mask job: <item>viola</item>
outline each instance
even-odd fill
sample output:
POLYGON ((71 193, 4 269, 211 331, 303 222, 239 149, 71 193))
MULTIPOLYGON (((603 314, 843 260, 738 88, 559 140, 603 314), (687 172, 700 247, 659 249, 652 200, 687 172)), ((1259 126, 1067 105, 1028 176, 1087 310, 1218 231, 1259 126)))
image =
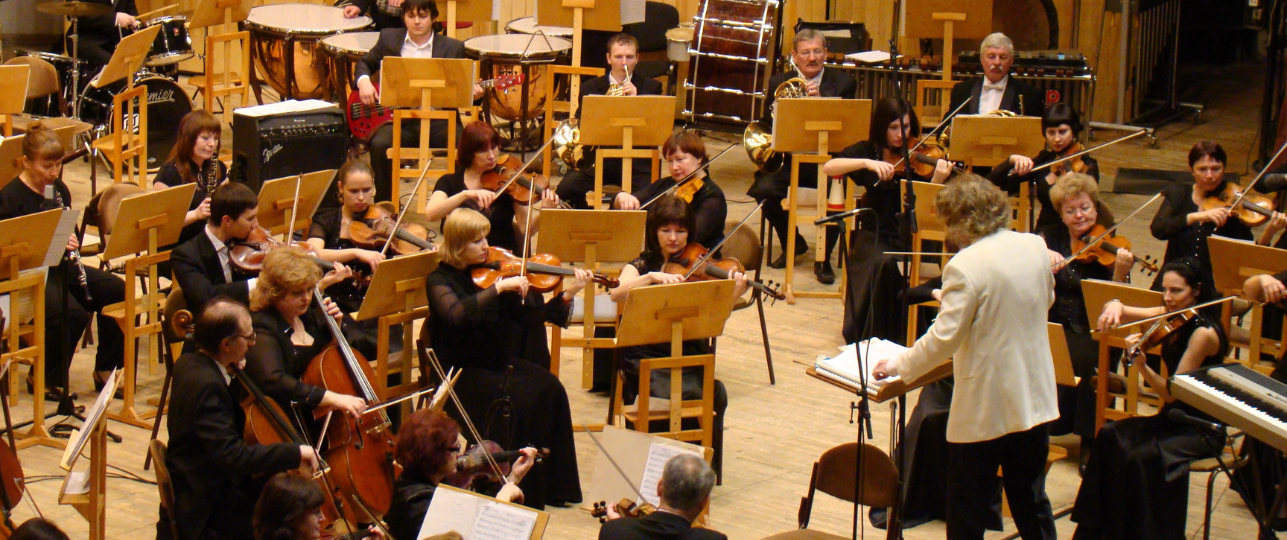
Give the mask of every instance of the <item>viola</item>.
MULTIPOLYGON (((463 489, 469 489, 475 482, 498 483, 503 482, 503 478, 497 478, 495 470, 490 467, 492 462, 497 463, 501 475, 508 475, 510 470, 510 463, 522 457, 522 452, 518 450, 508 451, 502 450, 499 444, 486 439, 482 443, 474 445, 456 459, 457 465, 457 471, 443 480, 448 484, 463 489)), ((543 448, 537 450, 535 462, 539 462, 549 455, 549 450, 543 448)))
POLYGON ((380 205, 372 205, 362 214, 353 216, 349 229, 349 239, 358 247, 371 250, 382 250, 391 237, 395 238, 390 250, 399 255, 408 255, 437 248, 429 238, 429 232, 423 225, 403 223, 394 231, 395 219, 389 211, 380 205))
MULTIPOLYGON (((491 287, 500 279, 524 275, 523 260, 508 250, 494 246, 489 248, 486 261, 472 267, 471 275, 474 282, 479 288, 485 289, 491 287)), ((552 292, 566 277, 575 277, 575 270, 563 267, 557 257, 547 254, 535 254, 527 259, 526 271, 529 282, 529 289, 542 293, 552 292)), ((608 288, 614 288, 620 284, 617 280, 595 272, 591 280, 608 288)))
MULTIPOLYGON (((729 279, 733 272, 744 272, 744 267, 740 261, 733 257, 703 259, 709 253, 708 249, 698 243, 689 242, 681 252, 670 257, 663 267, 661 272, 688 276, 687 281, 702 281, 718 279, 729 279)), ((771 283, 767 284, 747 278, 747 284, 764 294, 778 300, 785 299, 785 295, 771 283)))
MULTIPOLYGON (((344 415, 333 415, 324 434, 327 445, 324 455, 332 465, 330 476, 342 494, 355 496, 380 514, 387 512, 392 501, 393 483, 398 472, 394 465, 394 441, 391 422, 383 408, 355 418, 344 415)), ((368 361, 357 351, 353 350, 334 317, 325 316, 334 342, 309 362, 301 381, 333 392, 360 397, 368 403, 381 401, 371 381, 375 375, 368 361)), ((314 288, 314 299, 319 307, 325 305, 320 289, 314 288)))
MULTIPOLYGON (((935 143, 920 144, 919 138, 912 137, 907 140, 910 147, 920 146, 917 150, 909 152, 910 164, 913 172, 921 178, 929 178, 933 176, 939 160, 947 160, 947 151, 935 143)), ((903 154, 895 149, 885 148, 883 152, 883 161, 895 166, 895 174, 906 174, 906 165, 903 161, 903 154)), ((959 173, 964 170, 962 165, 954 164, 954 170, 959 173)))
MULTIPOLYGON (((656 507, 649 503, 637 504, 629 499, 623 499, 613 505, 617 514, 624 518, 639 518, 653 513, 657 511, 656 507)), ((605 500, 594 503, 591 513, 591 516, 599 519, 601 523, 607 522, 607 504, 605 500)))
POLYGON ((1225 188, 1218 193, 1209 194, 1200 206, 1203 211, 1219 208, 1230 208, 1232 217, 1236 218, 1248 227, 1256 227, 1273 217, 1274 205, 1272 198, 1249 191, 1243 198, 1243 189, 1231 182, 1225 182, 1225 188), (1231 208, 1232 204, 1242 196, 1241 203, 1238 208, 1231 208))
MULTIPOLYGON (((544 191, 549 188, 549 179, 545 175, 534 173, 529 175, 519 170, 523 166, 523 162, 516 156, 504 154, 497 157, 497 164, 492 170, 484 172, 480 180, 483 188, 500 194, 508 192, 518 204, 526 206, 531 201, 539 201, 543 195, 544 191)), ((560 207, 571 208, 566 204, 561 202, 560 207)))
MULTIPOLYGON (((1088 173, 1089 167, 1082 159, 1080 155, 1070 160, 1056 164, 1051 167, 1051 172, 1056 177, 1060 177, 1069 172, 1074 172, 1084 174, 1088 173)), ((1079 142, 1075 142, 1058 155, 1057 159, 1066 157, 1085 151, 1084 146, 1079 142)))
MULTIPOLYGON (((1090 231, 1079 238, 1072 239, 1071 253, 1078 253, 1074 260, 1081 262, 1097 262, 1107 267, 1115 266, 1118 251, 1122 249, 1131 251, 1131 243, 1129 239, 1123 236, 1105 236, 1106 227, 1097 223, 1090 231), (1088 244, 1102 236, 1104 237, 1086 249, 1088 244)), ((1152 276, 1159 271, 1156 260, 1146 256, 1137 256, 1136 260, 1147 275, 1152 276)))

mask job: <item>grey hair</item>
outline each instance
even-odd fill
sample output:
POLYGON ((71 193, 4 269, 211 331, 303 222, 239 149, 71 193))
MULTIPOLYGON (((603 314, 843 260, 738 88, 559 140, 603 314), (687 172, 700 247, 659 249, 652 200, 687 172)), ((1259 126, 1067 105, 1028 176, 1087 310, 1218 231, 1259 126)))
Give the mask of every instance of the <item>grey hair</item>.
POLYGON ((801 30, 795 34, 792 46, 794 50, 798 49, 798 45, 803 42, 810 42, 816 40, 821 40, 824 51, 826 48, 826 41, 825 36, 821 31, 811 28, 807 28, 801 30))
POLYGON ((986 50, 990 48, 1000 48, 1005 49, 1008 54, 1014 56, 1014 48, 1012 40, 1002 33, 997 32, 989 35, 983 40, 980 46, 980 58, 986 56, 986 50))
POLYGON ((685 512, 696 512, 709 495, 716 481, 716 475, 704 459, 696 455, 685 453, 671 458, 666 464, 663 471, 661 499, 672 508, 685 512))

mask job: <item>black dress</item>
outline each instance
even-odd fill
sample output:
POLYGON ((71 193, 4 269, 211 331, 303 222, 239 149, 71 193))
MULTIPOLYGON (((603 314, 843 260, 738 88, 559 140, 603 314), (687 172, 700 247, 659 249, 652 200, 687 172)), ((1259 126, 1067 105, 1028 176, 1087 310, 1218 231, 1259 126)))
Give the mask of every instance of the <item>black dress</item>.
MULTIPOLYGON (((515 199, 507 192, 498 195, 487 209, 483 210, 471 199, 463 203, 461 207, 477 210, 487 217, 491 225, 487 238, 490 246, 503 248, 515 252, 522 247, 519 236, 515 229, 515 199)), ((450 197, 469 189, 465 184, 462 171, 441 176, 434 187, 434 191, 443 193, 450 197)))
MULTIPOLYGON (((188 211, 195 210, 212 193, 213 189, 222 183, 227 177, 227 167, 217 159, 210 159, 200 165, 193 163, 188 164, 189 170, 198 172, 196 182, 196 189, 188 211)), ((168 160, 162 167, 154 179, 153 183, 161 183, 171 188, 187 184, 178 168, 177 164, 168 160)), ((185 225, 181 233, 178 243, 185 242, 200 232, 206 223, 203 219, 195 222, 185 225)))
MULTIPOLYGON (((994 184, 1013 195, 1018 193, 1021 185, 1028 182, 1034 185, 1036 198, 1040 205, 1040 210, 1037 219, 1035 232, 1044 233, 1064 229, 1058 210, 1054 208, 1050 196, 1050 191, 1053 186, 1045 179, 1051 170, 1045 169, 1031 172, 1026 175, 1009 175, 1014 165, 1008 160, 993 168, 987 178, 994 184)), ((1087 155, 1080 158, 1087 167, 1087 174, 1098 182, 1100 175, 1097 160, 1087 155)), ((1035 167, 1058 159, 1058 154, 1048 149, 1042 151, 1032 159, 1035 167)))
MULTIPOLYGON (((309 239, 316 238, 323 240, 326 249, 338 250, 358 248, 347 238, 342 238, 342 208, 335 208, 320 212, 314 217, 309 233, 309 239)), ((351 346, 371 360, 377 357, 379 323, 378 317, 361 321, 346 321, 344 330, 351 346)), ((345 314, 356 314, 360 309, 366 294, 366 289, 358 286, 353 280, 345 280, 328 287, 326 292, 345 314)), ((402 325, 395 325, 390 328, 389 345, 390 355, 402 350, 402 325)), ((370 276, 373 272, 369 265, 356 259, 344 263, 356 274, 370 276)))
POLYGON ((334 341, 324 320, 324 313, 314 303, 300 318, 305 331, 313 338, 313 344, 305 346, 295 344, 290 340, 295 331, 289 322, 272 306, 252 314, 253 327, 256 334, 256 343, 247 351, 244 371, 267 395, 275 400, 290 415, 293 403, 301 403, 309 409, 316 408, 324 397, 326 390, 300 381, 311 361, 334 341))
MULTIPOLYGON (((876 214, 874 218, 869 215, 859 216, 858 223, 860 229, 872 229, 878 225, 880 242, 886 251, 905 251, 909 243, 903 233, 906 221, 903 215, 903 205, 900 181, 905 175, 896 173, 894 178, 887 181, 880 181, 879 175, 870 170, 862 169, 851 172, 846 175, 851 181, 867 189, 861 200, 860 207, 874 209, 876 214)), ((870 141, 861 141, 842 150, 834 158, 882 160, 882 149, 870 141)), ((928 180, 917 176, 913 170, 911 180, 922 181, 928 180)))
MULTIPOLYGON (((690 231, 689 242, 695 242, 707 248, 713 248, 723 240, 725 222, 727 218, 727 201, 722 190, 708 174, 703 180, 703 185, 693 195, 689 205, 693 208, 696 218, 696 231, 690 231)), ((676 179, 668 177, 653 182, 630 193, 643 205, 676 184, 676 179)))
MULTIPOLYGON (((533 290, 525 299, 516 294, 499 294, 494 286, 482 290, 473 283, 469 272, 443 263, 426 278, 430 312, 431 345, 444 366, 464 369, 454 389, 482 437, 495 441, 507 449, 529 446, 550 449, 550 456, 533 468, 520 484, 526 505, 539 509, 548 504, 575 503, 582 500, 568 398, 561 381, 548 371, 550 359, 544 324, 549 321, 566 327, 570 309, 560 293, 546 302, 533 290)), ((460 421, 460 412, 449 406, 448 413, 460 421)))
MULTIPOLYGON (((1072 432, 1083 437, 1093 437, 1095 433, 1095 387, 1092 383, 1098 364, 1098 343, 1091 335, 1092 328, 1086 308, 1082 286, 1082 279, 1113 280, 1114 268, 1094 262, 1073 261, 1055 274, 1055 301, 1049 312, 1049 322, 1062 325, 1072 361, 1074 373, 1081 380, 1076 388, 1058 387, 1060 418, 1050 425, 1051 435, 1060 435, 1072 432)), ((1047 230, 1043 236, 1049 249, 1067 257, 1072 256, 1071 238, 1066 226, 1059 222, 1058 227, 1047 230)), ((1110 369, 1115 371, 1117 360, 1114 356, 1110 369)))
MULTIPOLYGON (((1106 424, 1099 432, 1077 497, 1072 519, 1079 524, 1073 539, 1184 539, 1189 489, 1189 466, 1191 461, 1211 456, 1220 450, 1223 442, 1190 425, 1173 422, 1166 413, 1172 408, 1181 408, 1190 416, 1210 418, 1194 408, 1177 400, 1164 406, 1157 415, 1131 418, 1106 424)), ((1219 335, 1219 350, 1203 360, 1201 367, 1221 364, 1228 350, 1228 342, 1218 322, 1203 313, 1170 335, 1162 344, 1162 360, 1174 375, 1187 348, 1190 337, 1199 328, 1213 328, 1219 335)))
MULTIPOLYGON (((1187 214, 1201 211, 1192 198, 1194 185, 1172 185, 1163 191, 1164 197, 1162 204, 1150 225, 1151 232, 1156 239, 1168 241, 1163 263, 1186 257, 1194 257, 1206 272, 1206 283, 1213 283, 1212 267, 1206 240, 1209 236, 1216 235, 1234 239, 1253 240, 1252 230, 1232 216, 1221 228, 1207 222, 1188 225, 1187 214)), ((1151 287, 1155 290, 1159 290, 1163 274, 1159 273, 1151 287)), ((1223 181, 1213 192, 1218 193, 1224 190, 1227 181, 1223 181)))

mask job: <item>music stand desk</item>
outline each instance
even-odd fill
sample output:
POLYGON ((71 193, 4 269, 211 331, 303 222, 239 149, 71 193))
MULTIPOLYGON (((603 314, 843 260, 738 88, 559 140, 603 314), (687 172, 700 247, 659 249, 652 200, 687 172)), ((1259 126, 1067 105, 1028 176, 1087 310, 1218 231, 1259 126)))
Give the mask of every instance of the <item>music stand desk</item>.
MULTIPOLYGON (((34 381, 32 428, 25 433, 18 435, 16 450, 39 444, 62 449, 65 443, 52 437, 45 427, 44 399, 46 350, 45 337, 45 296, 46 272, 30 272, 43 268, 46 253, 49 249, 63 210, 51 210, 0 221, 0 282, 0 294, 11 294, 10 305, 16 308, 20 294, 31 294, 34 308, 33 323, 28 327, 32 333, 29 347, 21 347, 19 341, 24 328, 14 308, 7 337, 8 350, 0 355, 0 362, 26 361, 30 363, 34 381)), ((16 400, 17 377, 10 376, 10 401, 16 400)))
POLYGON ((288 241, 294 231, 308 226, 311 220, 308 216, 313 216, 336 173, 335 168, 270 180, 263 184, 258 195, 258 224, 272 234, 283 234, 288 241), (295 199, 297 188, 299 200, 297 205, 295 199), (292 211, 296 211, 298 215, 291 216, 292 211))
POLYGON ((411 360, 414 349, 412 326, 415 320, 427 318, 429 312, 426 285, 426 277, 435 270, 440 262, 438 251, 423 251, 412 255, 388 259, 376 266, 375 271, 359 311, 351 316, 357 321, 379 318, 377 345, 376 390, 381 400, 390 399, 390 389, 401 395, 411 388, 411 360), (388 380, 390 357, 389 344, 390 326, 403 323, 403 348, 399 362, 401 377, 400 384, 395 388, 388 388, 388 380))

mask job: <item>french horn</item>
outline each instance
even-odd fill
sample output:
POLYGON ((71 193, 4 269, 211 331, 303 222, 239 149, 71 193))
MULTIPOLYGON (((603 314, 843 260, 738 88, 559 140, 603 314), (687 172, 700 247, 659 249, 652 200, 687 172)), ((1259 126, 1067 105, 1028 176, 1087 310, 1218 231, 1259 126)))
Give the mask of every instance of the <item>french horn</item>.
MULTIPOLYGON (((748 125, 743 135, 743 144, 748 156, 758 169, 766 173, 777 172, 782 166, 784 161, 782 155, 772 149, 773 138, 772 133, 764 130, 757 121, 748 125)), ((799 71, 793 58, 789 58, 788 63, 797 76, 781 83, 774 91, 775 100, 787 98, 803 98, 808 96, 807 81, 799 71)), ((776 115, 776 109, 771 114, 776 115)))

